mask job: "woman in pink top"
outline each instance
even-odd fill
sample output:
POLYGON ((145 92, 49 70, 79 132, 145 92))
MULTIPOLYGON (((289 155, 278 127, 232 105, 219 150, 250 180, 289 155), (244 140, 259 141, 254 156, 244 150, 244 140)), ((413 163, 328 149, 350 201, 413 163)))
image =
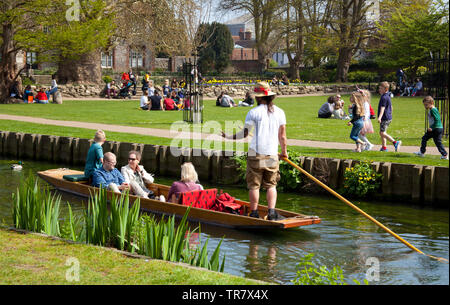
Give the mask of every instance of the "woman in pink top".
POLYGON ((179 198, 180 193, 186 192, 190 191, 203 190, 203 187, 199 184, 197 184, 198 176, 192 163, 187 162, 181 165, 181 180, 173 183, 169 191, 168 196, 168 201, 173 203, 177 203, 179 198))

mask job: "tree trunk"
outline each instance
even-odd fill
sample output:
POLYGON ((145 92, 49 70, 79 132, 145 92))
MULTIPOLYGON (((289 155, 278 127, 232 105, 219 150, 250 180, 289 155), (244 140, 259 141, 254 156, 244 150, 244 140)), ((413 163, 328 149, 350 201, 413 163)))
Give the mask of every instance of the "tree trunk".
POLYGON ((100 51, 94 51, 90 53, 83 55, 78 59, 74 60, 62 60, 58 65, 57 78, 59 83, 65 84, 74 82, 81 83, 97 84, 102 82, 101 59, 101 55, 100 51))
MULTIPOLYGON (((18 70, 17 72, 16 57, 17 51, 14 51, 13 34, 13 28, 12 24, 3 24, 2 29, 2 43, 0 46, 1 50, 0 73, 0 103, 5 103, 9 96, 11 88, 17 78, 18 70)), ((20 91, 21 86, 19 86, 20 91)))
POLYGON ((348 78, 348 73, 351 62, 351 61, 353 54, 352 49, 347 47, 344 47, 339 49, 339 53, 337 67, 336 81, 339 82, 347 82, 348 78))
POLYGON ((301 63, 293 61, 295 62, 290 63, 289 72, 289 77, 291 80, 300 79, 300 64, 301 63))

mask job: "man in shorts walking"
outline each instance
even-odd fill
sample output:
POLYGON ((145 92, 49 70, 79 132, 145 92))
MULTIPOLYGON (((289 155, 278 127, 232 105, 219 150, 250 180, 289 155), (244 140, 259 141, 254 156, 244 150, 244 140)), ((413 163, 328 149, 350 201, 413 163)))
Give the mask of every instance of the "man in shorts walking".
POLYGON ((386 145, 388 141, 392 142, 394 146, 396 152, 398 151, 401 145, 402 141, 399 140, 397 141, 393 138, 386 132, 388 127, 392 121, 392 105, 391 98, 389 90, 389 82, 382 82, 379 86, 379 94, 381 95, 378 107, 378 121, 380 124, 380 134, 382 145, 380 151, 388 152, 386 145))
POLYGON ((279 158, 288 157, 287 150, 286 123, 285 111, 272 104, 276 94, 272 92, 269 85, 265 82, 259 82, 254 89, 254 94, 258 106, 248 112, 245 121, 245 126, 241 131, 231 137, 222 132, 222 136, 229 139, 239 139, 247 137, 250 131, 254 128, 255 132, 248 149, 246 181, 249 192, 249 196, 251 212, 248 216, 259 218, 258 209, 260 190, 261 187, 265 188, 267 192, 268 211, 267 220, 280 220, 284 218, 275 211, 277 196, 276 186, 280 178, 279 169, 279 158), (281 147, 281 154, 278 154, 278 142, 281 147))

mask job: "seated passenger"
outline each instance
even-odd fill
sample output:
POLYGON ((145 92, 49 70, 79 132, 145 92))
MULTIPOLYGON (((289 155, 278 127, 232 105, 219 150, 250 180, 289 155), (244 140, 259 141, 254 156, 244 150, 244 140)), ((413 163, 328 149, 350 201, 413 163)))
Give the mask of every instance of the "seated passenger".
POLYGON ((336 97, 330 96, 327 101, 327 102, 322 105, 318 112, 318 117, 321 118, 330 118, 333 113, 334 109, 334 98, 336 97))
POLYGON ((155 90, 155 94, 152 96, 150 96, 151 104, 150 110, 162 110, 164 111, 163 99, 162 98, 159 94, 159 91, 157 90, 155 90))
POLYGON ((87 155, 85 167, 84 174, 87 179, 91 178, 94 171, 102 167, 103 163, 103 151, 102 146, 106 140, 106 135, 102 130, 98 130, 95 134, 94 139, 94 143, 90 147, 87 155))
POLYGON ((245 98, 243 101, 239 102, 238 106, 249 107, 253 107, 254 103, 254 99, 250 91, 247 91, 245 98))
POLYGON ((45 92, 45 88, 41 87, 35 98, 35 102, 38 103, 44 104, 48 104, 48 98, 45 92))
POLYGON ((131 189, 131 193, 141 197, 154 199, 155 197, 151 190, 147 189, 146 184, 150 184, 154 182, 154 179, 152 175, 146 172, 143 166, 139 165, 141 158, 141 154, 136 151, 130 151, 128 154, 128 165, 121 167, 121 173, 125 180, 125 182, 129 184, 131 189))
POLYGON ((195 183, 198 181, 198 176, 192 163, 186 161, 181 167, 181 180, 173 183, 169 191, 168 196, 168 201, 174 203, 178 203, 180 193, 186 192, 190 191, 203 190, 203 187, 199 184, 195 183))
POLYGON ((130 188, 129 184, 125 182, 125 180, 121 173, 115 168, 116 163, 116 157, 112 152, 108 152, 104 154, 104 161, 102 167, 94 171, 93 176, 92 174, 93 180, 92 185, 96 187, 106 188, 114 192, 119 193, 130 188))

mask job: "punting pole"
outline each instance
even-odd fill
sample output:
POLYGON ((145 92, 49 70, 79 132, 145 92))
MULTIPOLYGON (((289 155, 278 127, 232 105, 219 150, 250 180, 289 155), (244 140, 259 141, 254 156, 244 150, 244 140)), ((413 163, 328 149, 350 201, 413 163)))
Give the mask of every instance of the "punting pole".
POLYGON ((281 158, 285 161, 298 170, 304 174, 309 178, 336 197, 367 218, 373 222, 378 226, 393 236, 407 246, 413 250, 419 253, 430 257, 439 260, 439 261, 449 263, 445 258, 435 257, 424 253, 412 245, 397 234, 372 217, 359 208, 353 204, 348 200, 323 183, 305 170, 300 167, 291 161, 287 158, 281 158))

